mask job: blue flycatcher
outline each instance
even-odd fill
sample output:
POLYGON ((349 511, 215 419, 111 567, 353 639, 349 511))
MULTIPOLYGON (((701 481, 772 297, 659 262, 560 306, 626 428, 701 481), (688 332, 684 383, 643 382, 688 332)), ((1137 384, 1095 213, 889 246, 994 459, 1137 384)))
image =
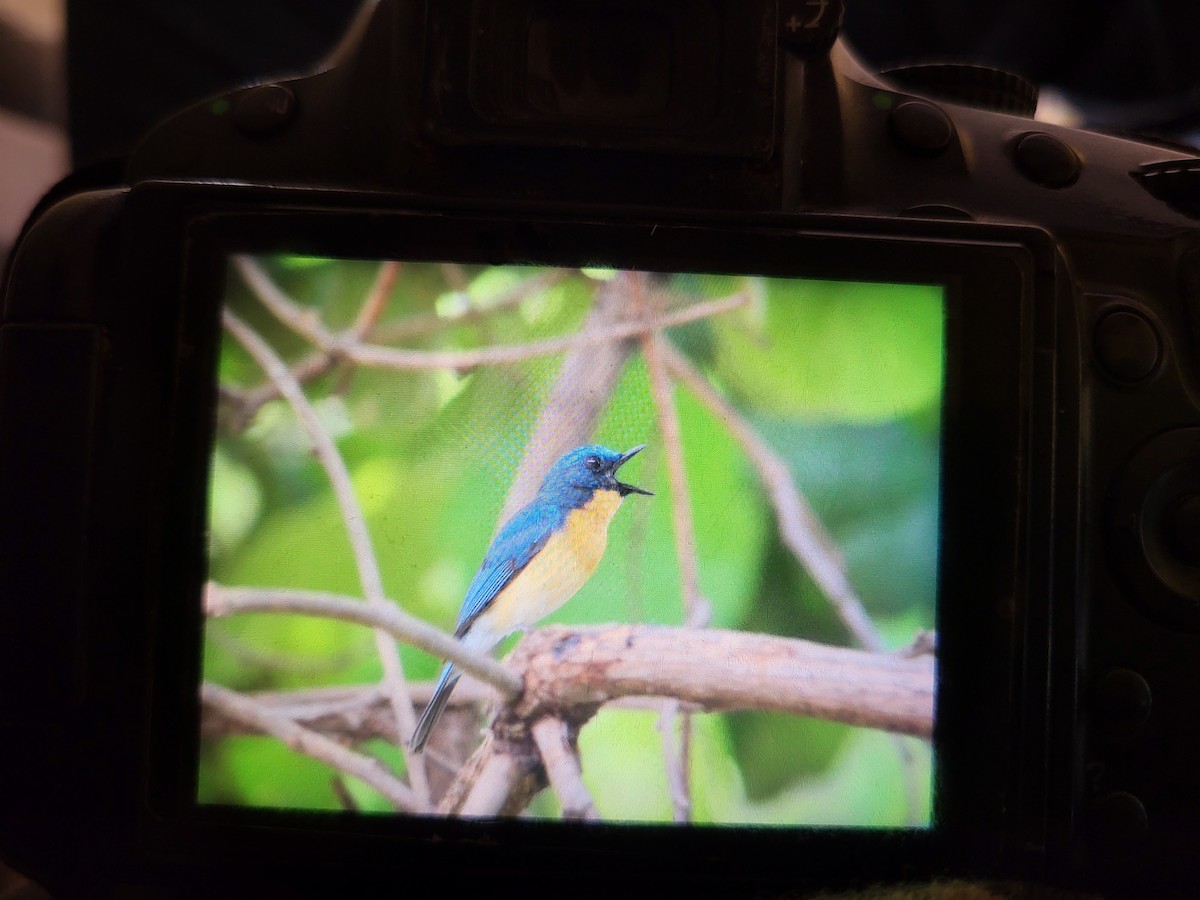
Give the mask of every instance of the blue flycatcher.
MULTIPOLYGON (((472 651, 489 652, 509 634, 528 628, 566 603, 594 573, 606 548, 608 527, 623 498, 632 493, 652 495, 650 491, 617 480, 616 471, 644 448, 643 443, 622 454, 599 445, 579 447, 563 455, 549 470, 535 498, 504 525, 493 541, 465 596, 454 636, 472 651)), ((461 673, 448 662, 409 742, 414 751, 422 750, 461 673)))

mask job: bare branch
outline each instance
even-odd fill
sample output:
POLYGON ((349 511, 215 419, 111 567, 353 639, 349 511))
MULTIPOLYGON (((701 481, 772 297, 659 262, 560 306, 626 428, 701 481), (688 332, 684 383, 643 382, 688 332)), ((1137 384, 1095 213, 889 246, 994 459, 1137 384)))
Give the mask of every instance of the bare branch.
POLYGON ((411 371, 446 369, 464 371, 487 365, 510 365, 545 356, 557 355, 578 348, 592 348, 634 337, 645 332, 666 328, 726 313, 744 306, 748 298, 741 294, 717 300, 694 303, 655 319, 624 321, 606 327, 519 345, 499 345, 471 350, 441 351, 395 348, 362 343, 330 331, 315 312, 297 305, 280 290, 256 262, 248 257, 236 257, 235 263, 248 284, 259 298, 282 322, 322 350, 352 362, 383 368, 411 371))
POLYGON ((817 584, 829 599, 842 620, 858 642, 868 650, 879 651, 885 650, 885 643, 849 581, 839 552, 795 484, 787 465, 741 416, 738 412, 685 357, 664 340, 660 349, 668 368, 726 427, 741 446, 757 470, 775 509, 782 540, 809 572, 817 584))
POLYGON ((582 773, 576 747, 569 728, 562 720, 548 716, 533 725, 531 733, 543 761, 547 776, 560 801, 564 819, 594 821, 600 818, 593 801, 582 779, 582 773))
MULTIPOLYGON (((883 652, 885 643, 848 579, 840 553, 796 485, 786 464, 729 403, 667 340, 661 342, 663 356, 672 373, 725 424, 755 466, 774 506, 782 540, 809 572, 858 643, 872 651, 883 652)), ((901 759, 909 811, 916 810, 917 779, 913 770, 915 759, 909 747, 897 736, 893 739, 901 759)))
POLYGON ((687 713, 681 713, 681 705, 676 699, 663 702, 658 724, 663 750, 664 765, 669 793, 672 803, 675 822, 690 822, 692 805, 690 793, 690 752, 691 718, 687 713), (677 723, 679 733, 676 741, 676 727, 677 723))
MULTIPOLYGON (((221 385, 220 394, 223 401, 233 407, 229 425, 234 431, 241 431, 247 426, 262 407, 281 395, 275 383, 268 379, 258 387, 242 390, 233 388, 227 385, 221 385)), ((290 367, 291 376, 296 382, 303 384, 316 379, 330 372, 338 362, 337 356, 324 352, 315 352, 290 367)))
POLYGON ((448 369, 464 371, 487 365, 510 365, 541 357, 555 355, 578 348, 593 348, 630 338, 647 331, 667 328, 730 312, 744 305, 745 297, 738 295, 733 297, 697 303, 652 320, 622 322, 605 328, 516 345, 498 345, 471 350, 451 351, 430 351, 394 348, 365 344, 351 344, 340 348, 347 359, 361 364, 384 368, 404 370, 435 370, 448 369))
POLYGON ((444 314, 436 312, 410 316, 398 320, 377 325, 365 337, 374 343, 389 344, 436 332, 450 326, 478 322, 512 309, 528 298, 565 280, 571 276, 571 270, 556 269, 535 275, 516 284, 489 300, 486 306, 475 304, 464 305, 461 309, 444 314))
MULTIPOLYGON (((335 445, 303 391, 270 345, 226 308, 223 312, 223 325, 250 354, 264 371, 293 409, 312 443, 314 451, 330 481, 346 527, 366 601, 376 609, 393 608, 384 595, 382 581, 363 514, 356 498, 348 471, 335 445)), ((376 630, 375 638, 384 673, 384 680, 392 696, 395 715, 405 734, 411 734, 416 724, 396 641, 385 632, 376 630)), ((422 762, 402 744, 411 783, 422 806, 429 807, 429 794, 422 762)))
MULTIPOLYGON (((767 710, 809 716, 929 739, 933 730, 935 660, 929 656, 912 657, 821 645, 806 641, 720 630, 621 626, 598 628, 544 628, 524 638, 508 662, 524 674, 526 690, 516 702, 499 708, 485 741, 461 769, 438 805, 439 812, 452 815, 516 815, 545 785, 545 771, 528 724, 552 717, 576 731, 604 704, 663 710, 663 702, 679 702, 689 711, 767 710)), ((384 723, 379 690, 337 688, 293 694, 257 696, 253 701, 269 716, 286 722, 285 713, 336 735, 360 739, 395 728, 384 723)), ((243 727, 260 728, 255 722, 205 704, 204 734, 230 733, 229 725, 212 721, 213 714, 243 727)), ((477 688, 465 679, 454 702, 478 701, 477 688)), ((417 698, 423 703, 431 685, 422 684, 417 698)), ((562 769, 554 777, 570 780, 562 769)), ((564 808, 583 808, 571 801, 564 808)))
MULTIPOLYGON (((668 476, 671 492, 673 529, 682 584, 684 621, 687 625, 700 626, 707 623, 709 611, 700 593, 698 557, 690 495, 683 459, 682 429, 674 399, 674 390, 665 366, 663 352, 664 341, 659 334, 646 334, 641 339, 642 354, 648 369, 651 392, 654 399, 659 427, 666 456, 668 476)), ((639 283, 639 294, 648 294, 643 283, 639 283)))
POLYGON ((359 808, 343 778, 339 775, 335 774, 331 780, 331 787, 339 803, 344 810, 351 812, 360 812, 359 808))
POLYGON ((452 661, 463 670, 492 685, 508 698, 515 698, 521 691, 521 679, 489 656, 467 650, 454 638, 403 611, 400 607, 388 601, 379 606, 369 606, 354 598, 319 592, 219 586, 210 581, 205 596, 205 614, 215 617, 249 613, 285 613, 325 617, 358 624, 382 631, 403 642, 419 648, 435 656, 452 661))
MULTIPOLYGON (((523 674, 524 692, 512 705, 512 717, 555 715, 571 722, 586 718, 592 708, 616 702, 622 707, 661 711, 663 698, 676 698, 690 711, 768 710, 802 715, 929 738, 932 734, 935 659, 830 646, 802 640, 724 630, 615 625, 580 628, 546 627, 531 633, 517 646, 506 665, 523 674)), ((334 688, 297 693, 260 695, 257 699, 279 713, 314 722, 328 715, 335 726, 339 719, 379 703, 376 688, 334 688)), ((484 696, 466 677, 455 692, 454 702, 476 701, 484 696)), ((425 702, 430 685, 415 685, 416 701, 425 702)))
POLYGON ((361 339, 371 331, 382 314, 401 271, 401 263, 394 261, 383 261, 380 265, 374 282, 357 314, 354 324, 349 331, 357 339, 361 339))
POLYGON ((438 810, 441 814, 469 817, 489 817, 519 814, 546 784, 544 771, 539 756, 530 748, 523 748, 489 734, 461 770, 439 805, 438 810))
MULTIPOLYGON (((644 335, 641 340, 642 355, 646 363, 666 458, 671 497, 673 529, 682 590, 683 622, 696 628, 706 626, 711 616, 710 604, 701 596, 699 584, 699 564, 692 509, 683 456, 682 429, 674 399, 674 387, 666 370, 661 351, 665 339, 658 333, 644 335)), ((666 704, 659 722, 667 774, 676 821, 691 821, 690 762, 689 758, 692 721, 687 713, 680 715, 677 704, 666 704), (673 740, 678 720, 679 741, 673 740)), ((645 311, 653 311, 654 293, 648 290, 644 275, 636 280, 640 302, 645 311)))
POLYGON ((204 705, 218 710, 223 716, 233 719, 254 730, 273 736, 295 751, 321 761, 339 771, 357 777, 389 800, 398 810, 410 812, 420 811, 425 806, 409 787, 394 777, 380 761, 348 749, 335 741, 275 714, 245 696, 211 683, 204 683, 201 688, 201 698, 204 705))
MULTIPOLYGON (((384 262, 380 266, 376 279, 366 297, 348 334, 355 340, 361 340, 373 329, 384 308, 400 272, 400 263, 384 262)), ((265 404, 280 396, 277 384, 269 379, 262 384, 252 389, 238 390, 222 385, 222 398, 235 409, 230 424, 235 431, 243 430, 265 404)), ((319 350, 289 367, 294 380, 301 384, 314 380, 333 370, 341 360, 337 353, 319 350)), ((249 270, 262 288, 269 281, 261 268, 247 269, 242 263, 238 264, 244 278, 249 270)))
POLYGON ((819 644, 801 640, 723 630, 621 625, 589 628, 544 627, 526 637, 513 652, 508 663, 524 673, 525 691, 510 711, 512 716, 528 721, 554 714, 575 722, 583 712, 624 696, 674 697, 709 711, 760 710, 784 712, 928 738, 932 735, 934 715, 934 659, 928 656, 915 658, 819 644))
MULTIPOLYGON (((375 685, 318 688, 281 692, 269 691, 247 693, 249 697, 275 715, 293 720, 307 728, 353 743, 379 738, 394 742, 400 740, 387 696, 375 685)), ((454 691, 443 718, 500 699, 493 687, 465 675, 454 691)), ((226 719, 206 707, 201 723, 201 737, 206 741, 246 733, 247 728, 237 721, 226 719)), ((679 702, 650 697, 626 697, 608 704, 607 708, 659 712, 666 702, 679 702)), ((415 710, 421 710, 431 697, 435 681, 423 681, 411 684, 415 710)), ((457 770, 459 764, 437 759, 433 739, 424 751, 426 757, 441 765, 445 762, 457 770)), ((685 711, 700 711, 696 704, 677 704, 685 711)), ((438 733, 443 734, 454 729, 440 726, 438 733)))

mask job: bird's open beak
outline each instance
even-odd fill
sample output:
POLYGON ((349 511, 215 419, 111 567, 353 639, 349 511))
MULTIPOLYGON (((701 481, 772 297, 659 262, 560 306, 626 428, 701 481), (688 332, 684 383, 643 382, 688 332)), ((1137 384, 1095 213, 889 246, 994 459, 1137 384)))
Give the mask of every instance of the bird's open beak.
POLYGON ((615 478, 616 471, 623 465, 644 449, 648 445, 642 444, 634 447, 620 456, 613 466, 613 473, 618 492, 622 498, 632 493, 636 493, 650 496, 654 493, 634 485, 623 483, 615 478))

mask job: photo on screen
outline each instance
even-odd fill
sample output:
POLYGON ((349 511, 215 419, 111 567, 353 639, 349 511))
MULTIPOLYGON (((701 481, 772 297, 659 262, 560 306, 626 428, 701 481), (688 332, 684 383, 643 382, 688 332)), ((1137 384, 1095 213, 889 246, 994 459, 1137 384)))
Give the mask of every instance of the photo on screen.
POLYGON ((206 588, 197 802, 203 806, 718 825, 906 828, 931 826, 940 460, 945 342, 945 289, 937 285, 588 268, 337 259, 281 254, 229 257, 218 368, 219 394, 209 490, 209 580, 206 588), (476 633, 474 656, 510 665, 463 672, 418 753, 411 738, 445 662, 406 629, 414 622, 450 635, 476 633), (556 697, 527 722, 515 697, 524 666, 556 697), (504 775, 533 759, 531 778, 504 775))

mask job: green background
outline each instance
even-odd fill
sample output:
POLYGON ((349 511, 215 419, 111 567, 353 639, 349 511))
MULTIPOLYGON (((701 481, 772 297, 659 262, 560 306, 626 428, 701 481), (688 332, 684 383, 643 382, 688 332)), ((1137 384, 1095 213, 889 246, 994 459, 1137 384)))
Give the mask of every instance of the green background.
MULTIPOLYGON (((843 555, 852 582, 887 643, 897 649, 934 624, 943 338, 942 290, 927 286, 687 275, 655 278, 673 307, 743 292, 750 300, 734 312, 668 330, 668 337, 778 453, 843 555)), ((492 533, 513 474, 563 357, 550 356, 513 365, 454 372, 401 372, 340 365, 305 389, 346 461, 389 595, 409 612, 449 630, 492 533)), ((929 823, 932 763, 923 741, 779 713, 694 716, 692 773, 696 822, 893 826, 929 823)), ((222 407, 211 484, 211 577, 221 584, 362 593, 342 519, 327 479, 290 407, 276 399, 243 427, 222 407)), ((675 393, 699 556, 701 591, 712 605, 712 625, 852 645, 851 639, 812 580, 780 542, 768 497, 748 459, 720 422, 681 385, 675 393)), ((683 615, 664 454, 644 360, 632 352, 593 438, 616 449, 650 445, 621 476, 656 493, 625 502, 611 526, 609 548, 597 573, 551 621, 562 623, 638 622, 679 624, 683 615)), ((543 270, 470 268, 408 263, 390 295, 382 324, 419 322, 403 346, 430 349, 468 349, 568 334, 577 329, 609 271, 575 271, 511 304, 505 292, 543 270)), ((236 690, 283 690, 375 682, 382 675, 370 633, 359 626, 272 613, 214 620, 206 627, 204 678, 236 690)), ((580 745, 585 781, 603 817, 622 820, 671 821, 656 713, 604 709, 582 730, 580 745)), ((331 770, 267 737, 235 737, 201 744, 200 802, 338 810, 331 770)), ((351 325, 378 270, 378 263, 281 256, 263 263, 280 286, 335 331, 351 325)), ((263 309, 236 276, 230 276, 228 304, 290 362, 313 350, 263 309)), ((222 384, 250 389, 264 382, 258 366, 228 337, 219 358, 222 384)), ((406 646, 401 657, 410 680, 433 678, 441 662, 406 646)), ((387 810, 387 802, 364 784, 344 779, 360 810, 387 810)), ((378 739, 358 748, 403 771, 401 755, 378 739)), ((532 807, 535 814, 557 813, 550 791, 532 807)))

